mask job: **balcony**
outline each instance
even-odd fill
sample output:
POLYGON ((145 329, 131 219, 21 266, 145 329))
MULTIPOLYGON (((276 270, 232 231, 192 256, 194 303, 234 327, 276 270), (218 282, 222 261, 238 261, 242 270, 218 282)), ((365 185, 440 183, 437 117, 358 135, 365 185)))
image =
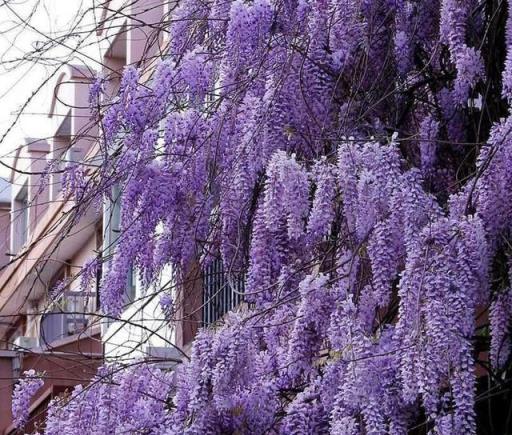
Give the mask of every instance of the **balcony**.
POLYGON ((42 315, 40 330, 40 346, 47 346, 51 345, 57 341, 73 335, 83 333, 87 328, 90 322, 91 315, 96 309, 96 293, 92 292, 86 292, 70 291, 63 294, 57 301, 52 304, 51 310, 42 315))

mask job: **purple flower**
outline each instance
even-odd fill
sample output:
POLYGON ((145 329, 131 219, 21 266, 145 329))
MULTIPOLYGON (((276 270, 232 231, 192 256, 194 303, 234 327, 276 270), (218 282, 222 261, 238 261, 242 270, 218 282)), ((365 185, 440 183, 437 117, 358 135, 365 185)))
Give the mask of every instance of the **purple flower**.
POLYGON ((31 402, 36 393, 41 389, 44 383, 41 373, 36 373, 34 369, 23 372, 23 376, 14 387, 12 399, 12 411, 15 427, 21 430, 27 422, 29 417, 29 410, 31 402))

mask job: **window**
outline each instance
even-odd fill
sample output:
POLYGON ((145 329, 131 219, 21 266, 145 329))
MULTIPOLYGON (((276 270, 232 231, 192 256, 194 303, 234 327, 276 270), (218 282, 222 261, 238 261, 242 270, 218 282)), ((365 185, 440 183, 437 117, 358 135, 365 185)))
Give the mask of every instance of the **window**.
POLYGON ((50 201, 56 201, 62 189, 62 172, 66 166, 66 154, 71 148, 72 109, 69 109, 59 126, 55 135, 52 140, 51 153, 51 161, 54 168, 51 172, 50 195, 50 201))
POLYGON ((203 324, 207 326, 216 322, 229 311, 236 307, 243 299, 244 285, 243 276, 235 273, 230 275, 224 271, 222 260, 218 257, 203 269, 203 303, 202 314, 203 324))
POLYGON ((136 294, 136 286, 137 280, 136 269, 132 266, 129 270, 127 280, 127 289, 126 294, 127 302, 132 302, 135 300, 136 294))
POLYGON ((21 205, 20 220, 20 246, 21 246, 25 245, 28 237, 28 202, 26 196, 25 196, 22 201, 21 205))
POLYGON ((96 227, 96 249, 97 255, 98 265, 96 269, 96 283, 95 287, 96 299, 96 309, 100 309, 100 290, 103 271, 103 223, 101 220, 96 227))
POLYGON ((29 211, 28 194, 28 189, 25 184, 15 198, 12 217, 13 219, 12 223, 13 235, 11 239, 12 241, 12 251, 15 255, 26 244, 28 237, 28 227, 29 219, 28 215, 29 211))
MULTIPOLYGON (((103 225, 103 231, 104 235, 103 240, 103 248, 102 252, 105 258, 109 258, 115 253, 115 246, 120 235, 121 206, 120 203, 121 192, 119 186, 113 186, 111 198, 108 198, 104 206, 103 225)), ((135 298, 136 286, 136 271, 132 266, 127 274, 125 298, 125 303, 133 302, 135 298)))
POLYGON ((117 185, 112 188, 111 196, 110 198, 106 198, 104 206, 102 227, 103 231, 103 255, 108 259, 114 252, 114 246, 119 236, 120 226, 120 189, 117 185))

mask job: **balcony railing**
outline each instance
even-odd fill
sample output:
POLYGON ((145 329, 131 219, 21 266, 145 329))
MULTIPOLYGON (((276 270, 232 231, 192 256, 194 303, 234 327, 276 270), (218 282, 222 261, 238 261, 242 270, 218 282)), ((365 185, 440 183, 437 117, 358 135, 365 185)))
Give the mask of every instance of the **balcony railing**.
POLYGON ((93 292, 67 292, 62 295, 59 301, 55 302, 51 310, 43 314, 40 329, 40 345, 47 345, 60 339, 82 332, 87 328, 90 317, 90 313, 94 311, 96 307, 96 294, 93 292))

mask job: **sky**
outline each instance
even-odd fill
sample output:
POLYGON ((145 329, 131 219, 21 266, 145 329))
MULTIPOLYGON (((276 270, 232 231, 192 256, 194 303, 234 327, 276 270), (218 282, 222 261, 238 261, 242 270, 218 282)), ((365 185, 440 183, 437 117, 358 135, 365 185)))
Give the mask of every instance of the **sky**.
MULTIPOLYGON (((0 161, 11 165, 13 152, 19 145, 24 143, 24 137, 41 138, 52 136, 52 125, 47 116, 50 106, 54 86, 57 76, 56 72, 63 63, 74 63, 83 64, 89 56, 94 57, 96 33, 91 31, 94 21, 92 13, 86 13, 85 18, 81 19, 85 11, 91 11, 91 6, 96 0, 0 0, 0 161), (76 26, 74 34, 62 40, 62 36, 68 34, 70 29, 76 26), (24 105, 30 99, 29 103, 17 117, 24 105), (35 55, 29 55, 36 50, 40 51, 35 55), (72 52, 78 47, 78 52, 72 52)), ((0 165, 0 177, 8 177, 11 171, 0 165)))

